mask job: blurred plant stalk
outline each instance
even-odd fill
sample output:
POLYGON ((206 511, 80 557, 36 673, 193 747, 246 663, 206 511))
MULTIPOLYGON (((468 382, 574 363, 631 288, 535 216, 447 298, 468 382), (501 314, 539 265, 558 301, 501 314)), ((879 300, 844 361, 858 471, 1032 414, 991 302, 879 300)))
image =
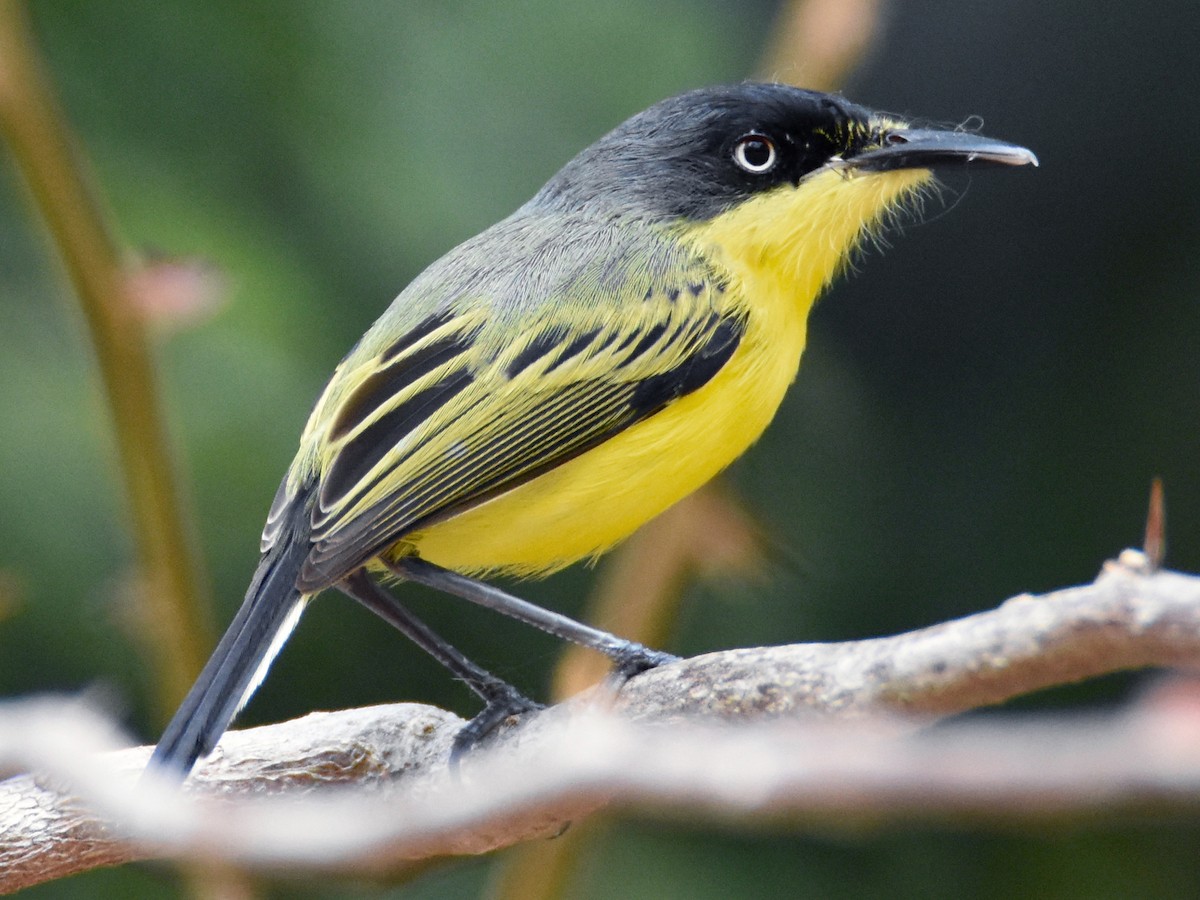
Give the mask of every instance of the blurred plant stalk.
MULTIPOLYGON (((754 573, 762 559, 755 523, 735 499, 717 483, 702 488, 641 528, 612 555, 594 591, 583 618, 604 629, 652 647, 664 646, 673 629, 684 590, 696 577, 754 573)), ((756 76, 825 92, 836 89, 871 46, 878 33, 882 0, 793 0, 782 5, 756 76)), ((567 896, 577 866, 608 827, 599 815, 552 841, 524 844, 510 852, 489 893, 496 900, 547 900, 567 896)), ((607 670, 607 662, 580 648, 571 647, 564 654, 554 674, 553 695, 557 701, 599 681, 607 670)))
POLYGON ((871 48, 881 33, 881 10, 885 0, 793 0, 782 5, 757 74, 762 79, 783 82, 810 89, 830 92, 838 89, 871 48))
MULTIPOLYGON (((24 177, 69 275, 87 322, 116 436, 117 447, 140 560, 137 623, 153 666, 156 703, 164 717, 173 710, 202 666, 211 636, 193 534, 177 483, 158 395, 145 318, 131 294, 127 269, 108 228, 94 189, 85 176, 82 159, 44 73, 25 9, 18 0, 0 0, 0 129, 24 177)), ((63 534, 64 554, 72 543, 87 536, 63 534)))

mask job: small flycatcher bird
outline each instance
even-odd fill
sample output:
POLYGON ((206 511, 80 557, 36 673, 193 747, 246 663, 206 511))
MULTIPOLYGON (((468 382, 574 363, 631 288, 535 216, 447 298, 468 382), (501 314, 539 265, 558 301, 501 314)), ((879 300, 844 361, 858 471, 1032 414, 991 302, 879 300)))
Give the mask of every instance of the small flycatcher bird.
POLYGON ((1037 164, 1028 149, 965 132, 922 129, 831 96, 778 84, 748 83, 686 92, 637 114, 569 161, 524 207, 436 261, 402 292, 339 365, 313 411, 266 520, 258 566, 242 606, 154 751, 152 764, 182 776, 212 748, 261 680, 309 601, 328 587, 350 595, 399 628, 481 696, 486 707, 462 732, 456 746, 467 747, 509 715, 537 705, 469 660, 417 619, 376 580, 379 574, 420 583, 478 603, 609 655, 626 676, 673 658, 515 598, 477 579, 485 575, 539 576, 603 552, 725 468, 763 433, 797 373, 813 302, 860 242, 930 184, 934 167, 1037 164))

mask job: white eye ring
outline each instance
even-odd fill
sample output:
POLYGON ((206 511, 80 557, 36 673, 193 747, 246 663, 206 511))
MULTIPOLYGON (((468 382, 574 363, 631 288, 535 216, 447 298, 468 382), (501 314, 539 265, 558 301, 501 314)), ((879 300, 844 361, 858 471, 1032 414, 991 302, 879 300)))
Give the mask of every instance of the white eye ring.
POLYGON ((767 136, 757 133, 750 133, 739 139, 733 150, 733 158, 736 164, 745 171, 752 174, 764 174, 774 168, 777 162, 778 156, 774 141, 767 136))

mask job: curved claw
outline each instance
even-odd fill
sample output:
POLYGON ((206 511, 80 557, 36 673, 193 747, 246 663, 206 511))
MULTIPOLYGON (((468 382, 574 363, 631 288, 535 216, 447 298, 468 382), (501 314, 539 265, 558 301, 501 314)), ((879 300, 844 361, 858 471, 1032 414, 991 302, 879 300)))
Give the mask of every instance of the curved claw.
POLYGON ((488 698, 486 706, 461 729, 452 741, 449 763, 452 772, 457 773, 461 759, 477 745, 491 734, 509 717, 543 709, 543 705, 526 697, 514 688, 504 684, 499 686, 494 695, 488 698))
POLYGON ((651 649, 640 644, 631 643, 612 656, 614 664, 613 674, 619 678, 622 682, 650 669, 663 665, 679 661, 680 657, 661 651, 651 649))

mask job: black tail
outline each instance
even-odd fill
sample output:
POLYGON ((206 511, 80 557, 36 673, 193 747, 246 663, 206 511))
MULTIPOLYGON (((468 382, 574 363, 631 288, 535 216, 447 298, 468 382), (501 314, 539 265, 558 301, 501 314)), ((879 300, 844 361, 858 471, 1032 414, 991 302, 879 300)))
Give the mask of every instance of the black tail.
POLYGON ((294 541, 286 536, 264 554, 241 607, 193 686, 165 730, 153 754, 150 765, 185 778, 198 759, 208 754, 257 686, 271 660, 288 636, 307 598, 294 588, 297 575, 308 550, 307 541, 294 541))

